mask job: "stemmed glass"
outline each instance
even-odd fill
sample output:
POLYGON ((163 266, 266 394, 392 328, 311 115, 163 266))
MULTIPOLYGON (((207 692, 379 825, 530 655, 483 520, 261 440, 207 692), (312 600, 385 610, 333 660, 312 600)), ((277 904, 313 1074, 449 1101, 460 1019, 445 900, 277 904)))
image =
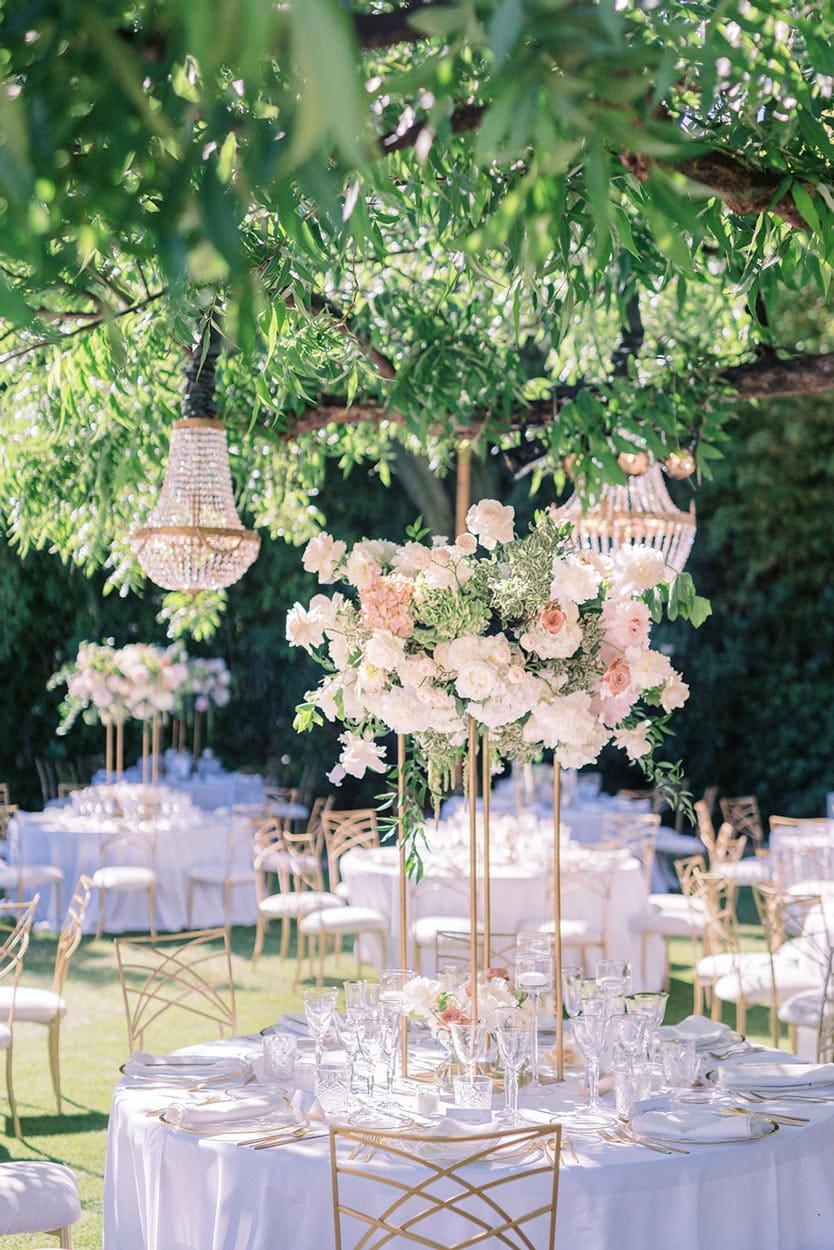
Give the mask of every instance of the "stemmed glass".
POLYGON ((378 1006, 379 1000, 379 983, 364 980, 344 982, 345 1007, 347 1015, 351 1016, 364 1010, 378 1006))
POLYGON ((542 1087, 539 1078, 539 1003, 541 998, 551 992, 554 987, 553 959, 550 951, 549 938, 546 945, 534 944, 522 946, 516 950, 514 976, 516 989, 532 998, 534 1014, 532 1072, 531 1085, 537 1093, 542 1087))
POLYGON ((598 1120, 610 1118, 608 1113, 604 1111, 599 1102, 599 1079, 601 1059, 607 1043, 610 1019, 610 1005, 604 996, 596 998, 583 998, 582 1009, 573 1022, 574 1035, 582 1051, 585 1064, 585 1078, 589 1093, 589 1104, 580 1114, 598 1120))
POLYGON ((518 1115, 518 1080, 520 1068, 529 1056, 532 1049, 534 1030, 527 1016, 517 1009, 501 1009, 496 1014, 496 1035, 498 1047, 504 1070, 505 1103, 504 1108, 497 1118, 511 1126, 520 1123, 522 1118, 518 1115))
POLYGON ((321 1067, 323 1042, 332 1022, 338 995, 338 989, 325 987, 313 987, 303 990, 304 1009, 307 1023, 314 1040, 315 1052, 315 1065, 317 1069, 321 1067))
POLYGON ((384 1037, 384 1023, 382 1013, 379 1008, 372 1008, 356 1018, 356 1028, 360 1050, 370 1069, 368 1085, 368 1099, 373 1103, 376 1067, 383 1055, 384 1037))
POLYGON ((412 970, 399 968, 389 968, 380 970, 379 989, 379 1002, 381 1007, 396 1016, 397 1026, 395 1032, 394 1046, 391 1059, 394 1066, 391 1070, 391 1082, 393 1082, 393 1073, 395 1069, 397 1049, 396 1042, 402 1037, 402 1020, 405 1004, 405 985, 414 978, 415 974, 412 970))
POLYGON ((562 967, 562 999, 565 1010, 570 1018, 574 1018, 579 1013, 581 1006, 581 992, 582 984, 585 978, 583 970, 578 966, 568 965, 562 967))
POLYGON ((625 960, 601 960, 595 964, 595 978, 604 996, 613 999, 630 994, 632 987, 632 975, 631 964, 625 960))
POLYGON ((353 1086, 355 1077, 356 1063, 360 1053, 360 1047, 357 1015, 350 1012, 342 1014, 334 1012, 333 1021, 337 1039, 348 1057, 350 1069, 351 1088, 353 1086))
POLYGON ((476 1064, 484 1057, 487 1031, 485 1022, 478 1020, 459 1020, 451 1022, 450 1029, 453 1046, 458 1059, 466 1069, 468 1081, 473 1082, 476 1064))

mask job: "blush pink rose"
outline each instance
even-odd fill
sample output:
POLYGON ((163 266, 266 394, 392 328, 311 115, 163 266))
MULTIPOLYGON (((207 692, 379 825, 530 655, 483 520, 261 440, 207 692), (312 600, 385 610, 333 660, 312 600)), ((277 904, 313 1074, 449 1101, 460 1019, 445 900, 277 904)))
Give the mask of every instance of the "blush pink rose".
POLYGON ((558 634, 565 624, 566 619, 566 614, 558 604, 551 599, 542 607, 539 617, 539 621, 543 629, 549 633, 554 635, 558 634))
POLYGON ((367 630, 387 630, 399 637, 409 637, 413 631, 414 623, 409 607, 413 592, 413 583, 396 575, 386 577, 374 576, 360 592, 360 621, 367 630))
POLYGON ((623 659, 617 658, 610 664, 601 680, 609 695, 616 698, 627 690, 631 683, 631 675, 629 667, 623 659))

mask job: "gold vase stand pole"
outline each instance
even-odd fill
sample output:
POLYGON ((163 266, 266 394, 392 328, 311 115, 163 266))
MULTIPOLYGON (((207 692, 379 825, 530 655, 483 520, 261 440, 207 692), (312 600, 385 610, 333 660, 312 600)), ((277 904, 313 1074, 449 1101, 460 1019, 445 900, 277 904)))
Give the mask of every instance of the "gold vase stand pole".
POLYGON ((151 778, 152 784, 156 785, 159 780, 159 761, 161 742, 161 724, 159 716, 154 715, 152 722, 151 761, 151 778))
POLYGON ((124 771, 124 721, 118 720, 116 724, 116 779, 121 781, 124 771))
POLYGON ((112 721, 108 719, 105 723, 105 774, 106 784, 110 784, 112 780, 113 768, 113 752, 114 748, 113 737, 113 725, 112 721))
POLYGON ((201 713, 195 709, 194 714, 193 749, 193 761, 195 769, 198 763, 200 751, 200 721, 201 713))
POLYGON ((477 751, 477 728, 474 719, 469 717, 468 762, 469 846, 469 867, 470 873, 469 892, 470 984, 470 1000, 471 1020, 478 1020, 478 972, 479 968, 478 947, 477 816, 478 776, 477 751))
POLYGON ((560 860, 561 846, 560 812, 561 804, 561 770, 560 765, 554 756, 553 775, 553 859, 554 955, 554 997, 556 1060, 556 1081, 564 1081, 563 995, 562 986, 561 896, 561 864, 560 860))
MULTIPOLYGON (((405 768, 406 752, 404 735, 397 734, 397 762, 398 772, 397 815, 399 866, 399 936, 400 968, 408 969, 407 880, 407 864, 405 830, 405 768)), ((402 1074, 405 1079, 408 1074, 408 1019, 403 1015, 401 1025, 401 1056, 402 1074)))
MULTIPOLYGON (((482 775, 481 784, 482 788, 483 844, 482 864, 483 878, 483 963, 485 972, 491 965, 491 883, 490 844, 491 840, 490 823, 491 772, 489 731, 484 730, 482 741, 482 775)), ((477 931, 477 915, 473 919, 473 925, 477 931)))

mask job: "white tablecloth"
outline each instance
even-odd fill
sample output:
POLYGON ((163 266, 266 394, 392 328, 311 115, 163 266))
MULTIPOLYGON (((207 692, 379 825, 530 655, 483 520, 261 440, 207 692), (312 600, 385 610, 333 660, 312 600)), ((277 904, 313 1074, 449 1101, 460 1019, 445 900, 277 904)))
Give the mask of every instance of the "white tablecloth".
MULTIPOLYGON (((572 1136, 579 1162, 561 1164, 556 1246, 579 1250, 789 1250, 831 1250, 834 1221, 834 1105, 785 1103, 783 1110, 810 1117, 807 1126, 784 1127, 761 1141, 691 1146, 689 1154, 665 1156, 632 1146, 606 1145, 594 1135, 572 1136)), ((326 1250, 334 1244, 327 1137, 261 1150, 184 1132, 147 1113, 177 1096, 150 1086, 132 1088, 124 1079, 115 1090, 108 1132, 104 1208, 104 1250, 326 1250)), ((553 1113, 577 1103, 575 1077, 551 1088, 553 1113)), ((240 1040, 223 1044, 231 1052, 252 1054, 252 1044, 240 1040)))
MULTIPOLYGON (((640 975, 640 938, 631 928, 632 917, 647 907, 647 890, 641 863, 628 855, 599 852, 588 847, 565 846, 562 850, 562 916, 583 918, 597 931, 607 928, 609 957, 631 959, 636 988, 660 989, 664 978, 665 954, 662 940, 653 936, 647 940, 645 978, 640 975)), ((491 930, 497 934, 534 930, 553 917, 552 870, 544 861, 520 863, 500 863, 491 865, 491 930)), ((341 872, 352 903, 380 911, 389 919, 389 951, 398 951, 400 882, 397 851, 389 846, 373 850, 354 848, 341 859, 341 872)), ((458 870, 427 857, 425 874, 419 884, 408 883, 407 922, 429 915, 467 916, 470 912, 467 863, 462 858, 458 870)), ((421 968, 427 976, 434 973, 432 948, 425 950, 421 968)), ((565 946, 565 963, 572 952, 565 946)))
MULTIPOLYGON (((176 790, 186 796, 197 807, 207 812, 221 807, 230 808, 236 805, 259 805, 263 803, 264 783, 261 775, 238 772, 227 772, 219 768, 207 773, 182 776, 173 771, 161 773, 161 781, 164 787, 176 790)), ((123 780, 128 783, 142 784, 142 763, 136 763, 124 771, 123 780)), ((104 772, 98 772, 92 782, 97 785, 105 784, 106 778, 104 772)))
MULTIPOLYGON (((195 811, 184 814, 176 824, 161 818, 157 822, 156 851, 157 891, 157 927, 162 931, 177 931, 187 928, 187 891, 189 867, 210 862, 224 865, 229 830, 244 817, 195 811)), ((100 865, 100 834, 118 827, 104 816, 79 815, 68 809, 50 808, 41 813, 18 812, 10 823, 9 840, 10 863, 50 863, 63 869, 62 907, 66 907, 80 873, 91 875, 100 865)), ((106 902, 107 932, 117 932, 148 929, 148 908, 146 895, 109 895, 106 902)), ((193 928, 224 924, 222 889, 199 888, 194 893, 193 928)), ((234 888, 231 899, 231 923, 252 926, 258 917, 254 881, 251 886, 234 888)), ((47 920, 57 929, 62 918, 54 914, 54 891, 43 890, 36 920, 47 920)), ((94 891, 87 913, 84 932, 95 932, 98 916, 98 896, 94 891)), ((238 845, 238 866, 252 866, 246 840, 238 845)), ((123 858, 125 863, 144 862, 125 850, 123 858)))

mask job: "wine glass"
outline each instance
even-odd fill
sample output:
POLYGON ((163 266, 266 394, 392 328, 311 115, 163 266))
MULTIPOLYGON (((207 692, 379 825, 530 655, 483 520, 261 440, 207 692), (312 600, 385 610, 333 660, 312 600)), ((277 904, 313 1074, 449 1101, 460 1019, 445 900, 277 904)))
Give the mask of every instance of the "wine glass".
POLYGON ((530 997, 533 1002, 533 1049, 531 1085, 534 1091, 540 1092, 542 1087, 539 1078, 539 1040, 538 1036, 540 999, 554 989, 553 961, 549 944, 544 948, 533 945, 523 947, 516 950, 514 973, 515 986, 518 991, 530 997))
POLYGON ((323 1042, 332 1022, 338 995, 338 989, 326 987, 313 987, 303 990, 304 1009, 307 1023, 314 1040, 315 1052, 315 1065, 317 1069, 321 1066, 323 1042))
POLYGON ((531 1053, 534 1031, 528 1016, 523 1012, 512 1008, 496 1011, 496 1035, 498 1047, 504 1070, 505 1102, 503 1111, 497 1118, 511 1126, 520 1123, 522 1118, 518 1115, 518 1080, 520 1068, 531 1053))
POLYGON ((585 1064, 585 1079, 589 1094, 589 1104, 581 1114, 597 1121, 609 1117, 609 1113, 605 1112, 599 1101, 599 1079, 601 1059, 607 1043, 610 1019, 609 1004, 605 997, 583 999, 582 1009, 573 1022, 574 1036, 582 1051, 585 1064))
POLYGON ((351 1085, 352 1087, 355 1075, 356 1063, 360 1053, 360 1047, 356 1015, 347 1011, 343 1014, 334 1011, 333 1022, 337 1038, 348 1057, 350 1067, 351 1085))
MULTIPOLYGON (((405 1005, 405 986, 414 978, 415 974, 412 970, 399 968, 389 968, 380 970, 379 989, 379 1003, 389 1012, 393 1012, 396 1018, 396 1025, 395 1042, 402 1037, 402 1017, 405 1005)), ((395 1045, 390 1063, 396 1064, 397 1046, 395 1045)), ((393 1082, 393 1067, 390 1074, 393 1082)))
POLYGON ((373 1103, 376 1068, 383 1055, 384 1037, 384 1024, 382 1011, 378 1008, 371 1008, 356 1018, 356 1028, 359 1046, 362 1056, 369 1065, 368 1098, 373 1103))
POLYGON ((451 1022, 450 1029, 453 1046, 457 1057, 466 1069, 468 1080, 472 1082, 476 1064, 484 1057, 487 1030, 485 1022, 478 1020, 459 1020, 451 1022))
POLYGON ((572 1018, 577 1015, 581 1007, 581 987, 585 977, 582 967, 574 965, 567 965, 562 967, 562 994, 563 1004, 568 1016, 572 1018))
POLYGON ((350 1016, 364 1011, 369 1008, 377 1006, 379 1002, 379 983, 364 980, 344 982, 344 992, 346 1013, 350 1016))

